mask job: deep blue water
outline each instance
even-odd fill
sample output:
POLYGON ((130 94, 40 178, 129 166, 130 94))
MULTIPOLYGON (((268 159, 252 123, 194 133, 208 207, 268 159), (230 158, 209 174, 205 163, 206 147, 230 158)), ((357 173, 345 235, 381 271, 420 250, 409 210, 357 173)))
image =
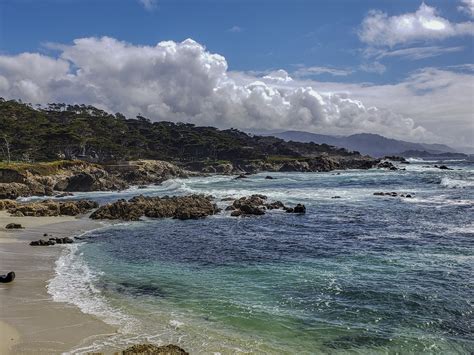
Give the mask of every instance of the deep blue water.
POLYGON ((258 353, 281 354, 346 353, 469 353, 474 351, 474 248, 474 166, 465 162, 450 162, 453 172, 425 167, 434 163, 411 163, 405 171, 390 172, 378 170, 323 173, 277 173, 274 180, 266 180, 263 173, 239 181, 226 176, 169 181, 145 190, 131 190, 120 193, 94 193, 81 195, 105 202, 142 193, 149 195, 169 195, 195 193, 212 194, 217 199, 261 193, 287 204, 304 203, 308 209, 305 215, 288 214, 281 211, 272 211, 263 216, 235 219, 226 213, 197 221, 181 221, 168 219, 116 224, 90 233, 87 242, 73 246, 58 262, 58 275, 51 283, 50 290, 58 300, 66 300, 121 327, 121 335, 113 339, 95 341, 88 350, 139 339, 160 343, 178 343, 193 353, 258 353), (412 199, 373 196, 376 191, 393 191, 415 194, 412 199))

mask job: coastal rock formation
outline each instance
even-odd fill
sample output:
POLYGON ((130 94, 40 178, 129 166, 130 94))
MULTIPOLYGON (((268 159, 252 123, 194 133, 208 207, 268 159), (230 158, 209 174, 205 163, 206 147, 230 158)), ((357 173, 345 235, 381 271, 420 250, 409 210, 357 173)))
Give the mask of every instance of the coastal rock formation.
POLYGON ((58 244, 70 244, 74 242, 72 238, 66 237, 62 238, 49 238, 48 240, 42 239, 35 241, 30 242, 31 247, 32 246, 50 246, 58 244))
POLYGON ((128 348, 122 352, 122 355, 190 355, 185 350, 176 345, 171 344, 164 346, 157 346, 150 344, 138 344, 140 345, 135 345, 128 348))
POLYGON ((51 216, 59 216, 64 215, 71 216, 75 216, 86 213, 93 209, 98 207, 97 202, 88 200, 70 201, 61 202, 50 200, 46 200, 39 202, 34 202, 22 204, 18 203, 7 210, 11 215, 19 217, 28 216, 38 217, 51 216))
POLYGON ((140 160, 112 165, 101 165, 78 161, 62 161, 49 163, 25 164, 12 165, 12 168, 0 168, 0 199, 15 199, 22 196, 51 196, 61 192, 69 193, 78 191, 82 192, 97 191, 122 190, 132 185, 158 184, 170 178, 179 177, 183 178, 188 177, 191 173, 182 169, 171 163, 151 160, 140 160))
POLYGON ((216 205, 212 203, 211 198, 203 195, 176 196, 174 197, 146 197, 141 195, 133 198, 128 201, 122 199, 102 206, 89 217, 93 219, 126 220, 138 220, 143 216, 154 218, 174 218, 184 220, 202 218, 211 215, 216 214, 219 210, 216 205))
POLYGON ((453 170, 453 169, 446 166, 447 165, 443 165, 437 166, 439 165, 434 165, 434 167, 439 169, 442 170, 453 170))
POLYGON ((240 216, 257 215, 264 215, 266 210, 282 209, 289 213, 305 213, 306 209, 304 205, 299 204, 293 208, 286 207, 281 201, 267 202, 267 196, 259 194, 255 194, 250 196, 237 199, 233 202, 233 204, 227 207, 226 210, 231 211, 231 216, 236 217, 240 216))

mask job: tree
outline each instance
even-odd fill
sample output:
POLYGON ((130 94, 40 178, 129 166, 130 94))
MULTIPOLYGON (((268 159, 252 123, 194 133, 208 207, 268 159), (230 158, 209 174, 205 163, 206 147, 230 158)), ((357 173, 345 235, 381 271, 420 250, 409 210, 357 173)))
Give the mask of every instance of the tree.
POLYGON ((3 135, 3 137, 7 155, 7 163, 10 164, 11 160, 10 148, 10 144, 8 140, 6 135, 3 135))

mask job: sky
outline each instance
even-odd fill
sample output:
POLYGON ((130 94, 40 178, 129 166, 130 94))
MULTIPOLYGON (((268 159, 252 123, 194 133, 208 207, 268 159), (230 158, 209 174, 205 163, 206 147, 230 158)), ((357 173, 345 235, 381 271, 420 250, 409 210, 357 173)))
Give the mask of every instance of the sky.
POLYGON ((283 130, 290 129, 329 134, 375 133, 410 141, 439 142, 458 147, 474 147, 474 0, 286 0, 0 0, 0 97, 38 104, 57 102, 92 104, 111 112, 121 112, 132 118, 139 114, 154 120, 183 121, 226 128, 231 127, 249 130, 283 130))

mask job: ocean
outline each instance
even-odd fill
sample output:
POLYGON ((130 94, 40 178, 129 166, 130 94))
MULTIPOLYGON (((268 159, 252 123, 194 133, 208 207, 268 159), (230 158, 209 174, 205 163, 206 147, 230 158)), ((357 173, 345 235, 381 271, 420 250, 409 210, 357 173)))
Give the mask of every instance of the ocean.
POLYGON ((118 327, 119 332, 111 336, 88 339, 74 350, 78 353, 103 349, 122 349, 124 345, 145 342, 178 344, 192 354, 324 354, 437 353, 468 354, 474 352, 474 163, 463 161, 444 161, 452 170, 441 170, 432 166, 437 162, 412 159, 404 171, 365 170, 339 171, 324 173, 263 173, 236 180, 231 176, 198 177, 165 181, 162 185, 116 192, 78 193, 74 198, 90 198, 103 203, 140 194, 155 196, 201 193, 214 196, 221 208, 230 203, 219 201, 227 197, 240 197, 257 193, 267 195, 269 200, 280 200, 289 206, 303 202, 307 211, 305 215, 289 214, 279 210, 268 211, 265 215, 242 218, 231 217, 229 212, 199 220, 147 219, 137 222, 106 224, 101 228, 85 234, 80 242, 66 247, 56 264, 56 276, 49 282, 48 291, 56 301, 67 302, 118 327), (412 194, 412 198, 374 196, 374 192, 393 192, 412 194), (264 179, 271 174, 275 180, 264 179))

